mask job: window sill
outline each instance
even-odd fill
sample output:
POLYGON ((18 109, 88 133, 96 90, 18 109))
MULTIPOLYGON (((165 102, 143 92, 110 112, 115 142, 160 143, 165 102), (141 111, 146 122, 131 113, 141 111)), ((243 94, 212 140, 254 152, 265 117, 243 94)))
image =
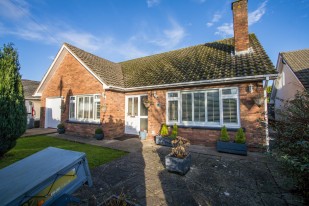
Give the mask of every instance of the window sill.
POLYGON ((96 125, 101 125, 101 123, 99 122, 87 122, 77 121, 71 120, 67 120, 66 123, 75 124, 81 124, 96 125))
MULTIPOLYGON (((177 125, 179 129, 180 128, 185 128, 196 129, 211 130, 217 130, 219 131, 223 128, 220 126, 216 126, 218 127, 212 126, 200 126, 184 125, 177 125)), ((241 127, 234 127, 234 128, 232 127, 228 128, 227 126, 227 131, 231 131, 235 132, 241 127)), ((173 124, 169 124, 166 126, 171 126, 172 128, 173 124)), ((242 128, 244 132, 246 131, 245 128, 242 128)))

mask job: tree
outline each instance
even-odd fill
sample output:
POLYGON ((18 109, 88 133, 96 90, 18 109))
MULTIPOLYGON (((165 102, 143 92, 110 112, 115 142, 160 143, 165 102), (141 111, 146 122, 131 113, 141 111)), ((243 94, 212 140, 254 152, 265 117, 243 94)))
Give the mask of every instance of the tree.
POLYGON ((21 76, 19 72, 20 67, 17 50, 12 46, 15 46, 11 43, 0 48, 0 114, 0 157, 2 156, 16 145, 16 140, 24 133, 26 129, 27 117, 24 98, 23 89, 21 81, 21 76))
POLYGON ((226 126, 224 125, 221 129, 221 133, 220 140, 224 142, 226 142, 230 141, 230 138, 228 134, 226 126))

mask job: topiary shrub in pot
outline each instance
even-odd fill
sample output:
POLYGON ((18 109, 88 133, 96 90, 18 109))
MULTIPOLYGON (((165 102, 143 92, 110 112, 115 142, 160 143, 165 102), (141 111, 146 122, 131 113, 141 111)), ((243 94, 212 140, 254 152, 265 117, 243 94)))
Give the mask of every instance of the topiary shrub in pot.
POLYGON ((166 124, 162 124, 161 130, 160 131, 160 135, 157 135, 155 138, 156 144, 162 145, 165 146, 172 147, 172 140, 175 139, 178 133, 178 128, 176 124, 173 127, 172 134, 170 137, 169 134, 168 128, 166 124))
POLYGON ((225 126, 221 128, 221 135, 217 143, 216 147, 218 152, 230 153, 232 154, 247 155, 247 147, 245 143, 246 141, 245 135, 242 128, 239 128, 236 135, 235 140, 234 142, 231 142, 227 132, 227 130, 225 126))
POLYGON ((172 151, 172 152, 165 157, 165 165, 167 170, 171 172, 180 173, 178 174, 184 175, 189 171, 191 164, 191 155, 188 151, 188 147, 190 144, 189 140, 185 138, 178 136, 172 141, 173 146, 172 151))
POLYGON ((102 128, 100 128, 100 127, 96 129, 95 132, 94 138, 96 138, 98 140, 102 140, 104 138, 104 134, 102 128))
POLYGON ((60 134, 64 134, 65 132, 65 125, 62 123, 61 123, 57 125, 57 132, 60 134))

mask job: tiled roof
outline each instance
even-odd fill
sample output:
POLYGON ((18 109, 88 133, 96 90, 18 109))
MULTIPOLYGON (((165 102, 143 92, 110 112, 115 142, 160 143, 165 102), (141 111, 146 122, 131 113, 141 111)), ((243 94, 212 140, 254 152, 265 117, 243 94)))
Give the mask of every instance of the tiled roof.
POLYGON ((97 56, 78 48, 67 43, 65 43, 65 47, 66 46, 84 63, 98 76, 102 79, 105 84, 112 86, 123 87, 123 77, 121 67, 122 66, 118 64, 102 58, 97 56))
POLYGON ((254 34, 250 34, 250 45, 254 52, 241 55, 233 55, 234 49, 234 38, 224 39, 224 40, 203 44, 173 51, 127 61, 121 62, 124 78, 125 87, 137 87, 155 85, 197 81, 206 80, 215 80, 225 78, 240 77, 271 74, 276 74, 275 68, 258 40, 254 34))
POLYGON ((286 52, 282 52, 281 54, 285 61, 293 71, 297 77, 308 91, 309 89, 309 49, 306 49, 302 50, 286 52))
POLYGON ((272 63, 263 48, 254 34, 250 34, 250 45, 252 52, 240 55, 234 55, 234 38, 230 38, 210 43, 203 44, 150 56, 135 59, 118 63, 114 63, 84 51, 68 44, 64 44, 74 53, 95 73, 109 86, 116 86, 124 88, 128 88, 178 83, 199 81, 208 80, 215 80, 227 78, 252 76, 273 74, 277 73, 272 63))
POLYGON ((32 96, 35 92, 40 83, 39 81, 35 81, 23 79, 21 80, 22 82, 24 93, 25 100, 26 99, 39 99, 41 98, 36 98, 32 96))

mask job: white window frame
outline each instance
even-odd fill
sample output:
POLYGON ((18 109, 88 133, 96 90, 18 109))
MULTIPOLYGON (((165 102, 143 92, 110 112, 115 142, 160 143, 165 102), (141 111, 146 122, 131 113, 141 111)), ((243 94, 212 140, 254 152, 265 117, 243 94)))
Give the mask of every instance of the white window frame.
MULTIPOLYGON (((98 119, 96 118, 97 114, 96 115, 97 111, 96 105, 97 107, 97 102, 99 102, 100 103, 100 95, 98 94, 85 94, 81 95, 78 95, 70 96, 70 103, 73 101, 75 102, 75 107, 74 109, 75 113, 75 117, 73 118, 71 118, 70 113, 71 108, 69 108, 69 121, 77 122, 94 123, 98 123, 100 122, 100 118, 98 119), (83 106, 85 103, 84 104, 85 97, 89 97, 89 106, 90 104, 90 97, 93 97, 92 110, 92 118, 78 118, 78 114, 79 100, 77 100, 81 97, 83 97, 83 106), (75 98, 74 100, 71 100, 71 98, 75 98), (95 98, 98 97, 99 97, 99 98, 95 98)), ((69 107, 71 107, 71 103, 70 105, 69 103, 69 107)), ((84 115, 84 109, 83 111, 83 117, 84 115)), ((100 113, 101 115, 101 110, 100 113)))
POLYGON ((239 91, 238 87, 226 87, 222 88, 216 88, 196 90, 171 91, 166 92, 166 124, 171 125, 175 124, 185 126, 195 126, 208 127, 206 126, 213 127, 221 127, 224 125, 229 128, 239 128, 241 127, 240 120, 240 110, 239 91), (220 115, 220 119, 219 123, 212 122, 208 122, 208 118, 207 103, 208 99, 207 97, 207 93, 213 91, 219 91, 219 103, 220 115), (223 123, 223 99, 227 99, 230 98, 236 99, 237 107, 237 123, 223 123), (205 101, 205 120, 204 122, 200 122, 194 121, 194 93, 204 93, 205 101), (192 121, 182 121, 182 94, 184 94, 185 93, 191 93, 192 97, 192 121), (178 121, 169 121, 168 113, 169 101, 178 101, 178 121), (237 93, 236 94, 232 94, 226 95, 222 94, 222 90, 224 90, 225 89, 236 89, 237 93), (170 97, 168 96, 172 93, 177 93, 179 97, 170 97))

